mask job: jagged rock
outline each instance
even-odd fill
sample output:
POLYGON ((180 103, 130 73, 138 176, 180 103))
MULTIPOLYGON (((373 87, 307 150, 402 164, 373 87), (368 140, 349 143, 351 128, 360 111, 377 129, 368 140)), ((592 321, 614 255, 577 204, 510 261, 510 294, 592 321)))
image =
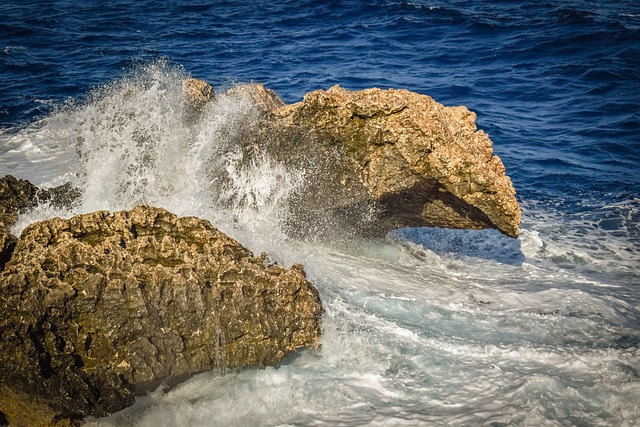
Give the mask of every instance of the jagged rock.
POLYGON ((214 95, 213 87, 205 81, 193 78, 188 78, 183 81, 182 88, 183 93, 187 98, 190 103, 197 107, 201 107, 212 99, 214 95))
MULTIPOLYGON (((381 90, 377 88, 354 92, 335 86, 326 91, 320 90, 306 94, 302 102, 289 105, 273 99, 276 94, 268 93, 269 101, 255 103, 263 114, 259 132, 253 132, 253 140, 242 133, 243 143, 248 147, 247 160, 256 145, 261 145, 268 154, 294 170, 304 170, 305 180, 291 200, 290 225, 304 234, 310 230, 320 233, 333 229, 345 230, 350 225, 359 232, 380 233, 402 226, 436 226, 450 228, 496 228, 506 235, 514 237, 518 236, 521 213, 514 188, 502 162, 492 151, 492 143, 486 133, 476 129, 476 116, 465 107, 445 107, 427 96, 404 90, 381 90)), ((242 85, 242 92, 258 99, 264 98, 265 89, 259 85, 242 85)))
POLYGON ((81 196, 81 191, 68 183, 55 187, 47 189, 39 188, 28 181, 23 179, 17 179, 11 175, 7 175, 0 179, 0 224, 5 227, 11 227, 16 221, 19 214, 27 211, 39 204, 48 203, 53 207, 58 209, 71 207, 81 196))
POLYGON ((227 91, 227 95, 234 96, 243 96, 247 97, 263 112, 270 112, 274 110, 285 106, 286 105, 282 99, 272 90, 267 88, 262 84, 258 83, 253 83, 249 84, 242 84, 233 87, 227 91))
POLYGON ((104 211, 76 216, 67 220, 56 218, 32 224, 23 231, 0 279, 0 409, 12 425, 64 425, 87 416, 101 417, 120 410, 132 403, 135 395, 207 370, 276 364, 297 348, 317 345, 322 309, 317 291, 306 279, 302 266, 294 265, 290 270, 268 262, 264 256, 259 258, 205 221, 192 217, 179 218, 163 209, 136 206, 133 210, 110 214, 104 211))
POLYGON ((0 272, 10 257, 16 242, 16 237, 10 233, 10 229, 16 222, 19 214, 31 209, 35 204, 36 196, 38 188, 26 180, 19 180, 12 176, 8 175, 0 179, 0 272))
POLYGON ((23 212, 27 209, 33 207, 38 189, 38 188, 26 180, 21 179, 19 180, 9 174, 0 179, 0 226, 8 228, 12 226, 17 219, 19 213, 23 212))
POLYGON ((0 271, 9 259, 16 240, 15 236, 10 234, 10 228, 17 220, 18 214, 33 206, 33 201, 38 188, 26 180, 18 180, 12 176, 8 175, 0 179, 0 271))
POLYGON ((375 206, 375 214, 370 226, 383 230, 405 226, 437 226, 451 228, 496 228, 505 234, 514 237, 518 235, 520 211, 513 186, 500 159, 492 154, 492 144, 486 133, 476 130, 475 115, 464 107, 445 107, 429 97, 404 90, 389 90, 371 89, 354 92, 335 86, 327 91, 317 91, 307 94, 301 102, 272 111, 274 126, 282 134, 270 140, 275 142, 272 151, 278 153, 280 161, 288 161, 291 151, 304 160, 312 152, 311 161, 306 162, 313 175, 314 191, 301 192, 299 200, 303 210, 313 211, 331 209, 347 213, 354 212, 361 216, 358 206, 375 206))

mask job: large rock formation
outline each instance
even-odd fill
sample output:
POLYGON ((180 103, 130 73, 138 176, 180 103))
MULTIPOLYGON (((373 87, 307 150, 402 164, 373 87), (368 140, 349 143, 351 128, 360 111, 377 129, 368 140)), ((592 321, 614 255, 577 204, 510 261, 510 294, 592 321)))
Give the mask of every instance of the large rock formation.
POLYGON ((302 102, 286 105, 272 92, 259 85, 244 85, 234 91, 247 93, 263 112, 263 119, 257 128, 241 135, 249 155, 260 144, 267 153, 292 168, 305 171, 305 184, 299 188, 291 203, 291 222, 294 228, 319 231, 352 225, 360 232, 382 233, 392 228, 407 226, 435 226, 451 228, 496 228, 508 236, 517 237, 521 213, 512 184, 500 159, 492 154, 492 143, 487 134, 476 129, 475 114, 464 107, 445 107, 427 96, 404 90, 388 90, 372 89, 354 92, 335 86, 326 91, 320 90, 307 94, 302 102))
POLYGON ((87 416, 101 417, 120 410, 132 403, 135 396, 163 384, 171 384, 201 371, 248 366, 274 365, 298 348, 317 345, 322 310, 317 291, 306 279, 301 265, 288 269, 268 263, 265 257, 256 258, 245 248, 213 227, 206 221, 191 217, 180 218, 160 208, 138 207, 132 210, 110 214, 105 211, 76 216, 67 220, 57 218, 32 224, 23 231, 0 278, 0 415, 4 414, 12 425, 66 425, 87 416))

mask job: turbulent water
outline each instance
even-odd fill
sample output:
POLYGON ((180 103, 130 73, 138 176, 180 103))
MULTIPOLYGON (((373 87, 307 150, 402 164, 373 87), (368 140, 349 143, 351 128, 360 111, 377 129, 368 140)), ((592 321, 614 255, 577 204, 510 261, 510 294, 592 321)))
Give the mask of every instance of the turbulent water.
POLYGON ((243 5, 225 1, 165 2, 122 0, 114 2, 30 1, 0 2, 0 175, 11 174, 46 187, 71 182, 85 191, 72 213, 45 206, 20 217, 15 233, 34 220, 101 209, 118 210, 144 203, 207 219, 257 253, 266 251, 281 264, 304 263, 308 276, 318 287, 325 309, 321 351, 303 350, 276 367, 201 374, 173 389, 138 398, 134 406, 111 417, 89 422, 95 426, 340 425, 564 425, 632 426, 640 424, 640 66, 640 2, 587 1, 484 2, 477 0, 416 0, 247 2, 243 5), (197 121, 186 120, 180 82, 190 75, 208 80, 222 93, 237 82, 260 81, 291 103, 309 91, 338 84, 350 89, 395 87, 428 94, 446 105, 465 105, 478 114, 478 126, 488 132, 516 187, 524 211, 521 236, 515 241, 492 231, 468 231, 421 228, 396 230, 383 238, 320 243, 288 236, 284 227, 288 196, 305 183, 305 170, 289 170, 260 152, 248 163, 232 137, 256 114, 247 98, 220 95, 197 121))

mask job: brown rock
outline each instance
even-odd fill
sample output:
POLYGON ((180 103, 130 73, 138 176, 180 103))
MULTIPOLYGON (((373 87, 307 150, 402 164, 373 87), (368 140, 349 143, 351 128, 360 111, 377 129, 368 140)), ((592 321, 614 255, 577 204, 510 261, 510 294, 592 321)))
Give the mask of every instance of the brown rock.
POLYGON ((335 86, 327 91, 317 91, 307 94, 302 102, 275 109, 268 115, 264 139, 269 140, 268 150, 284 163, 304 167, 310 184, 299 191, 294 206, 294 217, 303 221, 328 215, 325 226, 335 225, 335 218, 356 224, 361 228, 379 232, 402 226, 435 226, 451 228, 496 228, 508 236, 517 237, 521 213, 512 184, 500 159, 492 154, 492 143, 486 133, 476 130, 475 115, 464 107, 445 107, 427 96, 403 90, 370 89, 354 92, 335 86))
POLYGON ((494 228, 511 237, 518 237, 521 213, 512 184, 499 157, 493 155, 492 143, 486 133, 476 129, 475 114, 464 107, 446 107, 427 96, 404 90, 370 89, 354 92, 335 86, 326 91, 321 90, 308 93, 302 102, 286 105, 273 92, 256 83, 229 90, 228 95, 249 96, 263 116, 259 124, 250 123, 246 132, 238 132, 237 143, 245 148, 245 160, 250 162, 253 154, 265 152, 293 170, 305 172, 305 184, 300 186, 290 202, 289 230, 304 235, 321 235, 336 230, 379 234, 402 226, 434 226, 450 228, 494 228))
POLYGON ((377 88, 354 92, 335 86, 326 91, 321 90, 308 93, 301 102, 286 106, 273 92, 258 84, 240 85, 227 93, 231 96, 249 96, 262 114, 260 125, 248 124, 247 132, 238 132, 237 142, 246 149, 245 161, 250 161, 252 154, 259 153, 258 147, 293 170, 304 171, 305 182, 294 195, 289 206, 289 230, 306 236, 327 234, 334 230, 379 234, 402 226, 432 226, 475 229, 494 228, 511 237, 518 237, 521 214, 514 188, 501 161, 492 151, 492 143, 486 133, 476 129, 475 114, 464 107, 445 107, 427 96, 404 90, 382 90, 377 88))
POLYGON ((202 106, 211 100, 214 95, 213 88, 206 82, 202 80, 193 78, 188 78, 183 81, 182 88, 183 93, 191 104, 198 107, 202 106))
POLYGON ((26 180, 21 179, 19 180, 9 174, 0 179, 0 227, 11 227, 15 222, 19 214, 34 206, 38 188, 26 180))
POLYGON ((0 179, 0 272, 6 263, 10 258, 17 239, 10 232, 10 227, 14 225, 17 220, 19 214, 33 207, 35 203, 35 199, 38 188, 26 180, 19 180, 12 176, 8 175, 0 179))
POLYGON ((135 395, 153 389, 162 383, 171 384, 201 371, 248 366, 274 365, 297 348, 317 345, 322 310, 317 291, 306 279, 301 265, 288 269, 266 263, 265 257, 256 258, 245 248, 204 221, 193 217, 180 218, 162 209, 138 207, 133 210, 113 213, 101 212, 76 216, 68 220, 56 218, 30 225, 23 232, 0 278, 0 409, 12 425, 68 423, 90 416, 101 417, 120 410, 132 403, 135 395))
POLYGON ((273 90, 266 88, 263 84, 255 83, 250 84, 244 84, 235 86, 227 91, 227 95, 232 96, 248 97, 261 112, 270 112, 286 105, 284 102, 273 90))

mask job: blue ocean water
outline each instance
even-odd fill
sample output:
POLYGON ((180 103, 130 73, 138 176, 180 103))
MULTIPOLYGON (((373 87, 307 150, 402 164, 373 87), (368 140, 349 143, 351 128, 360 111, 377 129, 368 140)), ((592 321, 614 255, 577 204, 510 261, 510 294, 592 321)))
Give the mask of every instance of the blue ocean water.
MULTIPOLYGON (((268 249, 282 263, 302 262, 320 289, 327 311, 322 355, 304 353, 277 368, 201 376, 166 395, 160 392, 139 400, 136 407, 99 424, 118 425, 638 425, 640 391, 640 2, 545 0, 528 2, 463 0, 283 1, 114 1, 0 1, 0 175, 11 174, 45 185, 73 179, 77 136, 83 134, 85 157, 82 185, 96 196, 84 208, 122 208, 133 202, 105 184, 113 178, 121 183, 133 178, 107 161, 110 153, 130 153, 129 126, 146 126, 158 135, 156 150, 168 150, 195 132, 199 152, 189 155, 190 144, 170 159, 181 159, 187 170, 180 176, 158 151, 154 170, 137 170, 138 198, 209 218, 224 229, 225 218, 210 200, 197 199, 189 185, 202 182, 202 154, 224 158, 226 147, 210 124, 185 131, 171 121, 180 80, 188 74, 206 80, 222 91, 238 82, 261 81, 288 102, 298 102, 307 92, 338 84, 349 89, 404 88, 429 95, 445 105, 464 105, 478 114, 478 127, 489 134, 514 183, 523 209, 522 237, 513 241, 494 234, 425 229, 403 229, 380 241, 356 241, 349 250, 293 241, 260 221, 277 213, 274 182, 282 192, 281 170, 267 161, 255 171, 236 170, 234 191, 260 198, 264 187, 269 195, 251 209, 235 205, 228 231, 254 250, 268 249), (120 114, 131 119, 126 125, 94 131, 120 114), (167 193, 163 172, 173 181, 183 174, 184 187, 167 193), (84 133, 90 121, 93 140, 84 133)), ((243 106, 231 103, 212 107, 210 123, 244 117, 243 106)), ((52 214, 43 211, 22 219, 22 224, 52 214)))

